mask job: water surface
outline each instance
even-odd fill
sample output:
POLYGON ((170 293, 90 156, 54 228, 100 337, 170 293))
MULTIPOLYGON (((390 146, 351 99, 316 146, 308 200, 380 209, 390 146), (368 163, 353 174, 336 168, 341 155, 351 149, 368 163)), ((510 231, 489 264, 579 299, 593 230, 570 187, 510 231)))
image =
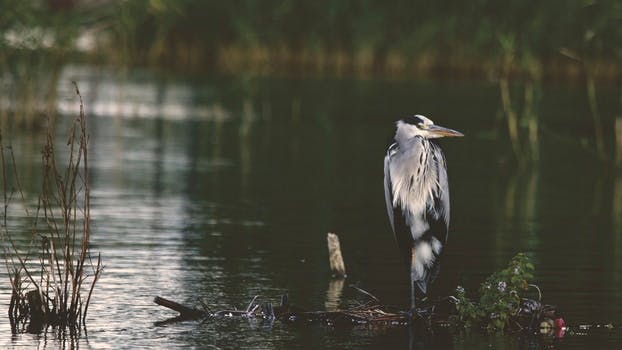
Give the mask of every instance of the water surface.
MULTIPOLYGON (((90 68, 68 67, 59 83, 61 115, 57 132, 62 136, 68 120, 76 116, 77 104, 67 79, 76 79, 85 98, 90 134, 92 250, 101 253, 106 267, 89 310, 87 333, 75 339, 59 337, 52 333, 11 335, 7 318, 0 319, 0 345, 10 348, 74 346, 96 348, 401 348, 413 343, 420 348, 528 348, 544 344, 511 336, 439 335, 420 339, 405 329, 333 328, 321 325, 303 328, 252 321, 230 320, 153 325, 175 315, 151 302, 156 294, 196 306, 201 299, 213 308, 244 308, 256 294, 263 300, 276 302, 287 292, 293 305, 316 310, 324 309, 330 280, 325 243, 326 232, 339 233, 348 271, 349 281, 371 292, 388 305, 407 306, 407 279, 387 221, 382 186, 382 162, 395 119, 414 113, 425 114, 440 124, 465 132, 466 138, 441 141, 449 167, 452 208, 450 236, 436 293, 449 293, 458 283, 473 291, 488 274, 505 266, 516 252, 527 252, 536 265, 536 282, 544 293, 544 302, 558 305, 569 324, 620 322, 622 299, 622 175, 597 159, 589 146, 592 133, 587 104, 580 87, 546 86, 536 107, 540 121, 540 159, 522 171, 515 164, 500 115, 496 85, 482 83, 316 80, 294 80, 236 77, 169 79, 146 72, 124 77, 90 68)), ((41 137, 21 133, 10 135, 30 200, 36 200, 41 137)), ((565 348, 622 346, 622 333, 616 330, 597 335, 565 337, 560 344, 565 348)), ((615 114, 615 95, 604 89, 602 115, 615 114)), ((10 288, 3 272, 0 302, 7 308, 10 288)), ((342 297, 342 306, 361 296, 347 287, 342 297)))

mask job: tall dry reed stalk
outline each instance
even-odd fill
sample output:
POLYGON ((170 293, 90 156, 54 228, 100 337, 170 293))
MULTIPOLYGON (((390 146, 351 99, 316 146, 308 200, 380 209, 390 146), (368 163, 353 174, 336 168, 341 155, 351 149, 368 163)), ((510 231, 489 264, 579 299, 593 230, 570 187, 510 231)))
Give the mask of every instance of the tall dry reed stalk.
POLYGON ((12 295, 9 307, 9 315, 14 332, 24 331, 37 332, 49 325, 63 329, 79 329, 85 325, 88 308, 94 287, 103 269, 101 254, 93 257, 89 249, 90 235, 90 193, 88 167, 88 136, 82 97, 74 81, 75 90, 80 102, 80 114, 69 127, 66 153, 59 153, 56 147, 54 126, 48 121, 47 137, 42 152, 42 189, 36 209, 29 210, 20 183, 13 152, 10 146, 5 146, 0 130, 0 158, 2 170, 4 208, 1 231, 6 266, 12 289, 12 295), (27 245, 16 243, 16 236, 25 234, 9 227, 11 218, 9 208, 16 200, 21 200, 30 227, 21 230, 31 230, 31 243, 27 245))

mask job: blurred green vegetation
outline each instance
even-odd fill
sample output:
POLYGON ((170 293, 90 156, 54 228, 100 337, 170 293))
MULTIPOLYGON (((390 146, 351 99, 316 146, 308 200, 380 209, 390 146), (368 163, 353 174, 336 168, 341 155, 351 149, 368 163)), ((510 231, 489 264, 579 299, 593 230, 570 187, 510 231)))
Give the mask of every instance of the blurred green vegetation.
POLYGON ((486 76, 508 73, 527 78, 579 76, 583 69, 576 62, 589 62, 596 77, 611 80, 620 75, 622 54, 622 2, 615 0, 558 0, 546 1, 522 0, 500 1, 488 0, 431 2, 427 1, 318 0, 314 1, 279 0, 234 0, 230 1, 166 0, 101 1, 53 0, 28 1, 2 0, 0 19, 0 59, 5 60, 9 51, 23 48, 9 42, 7 33, 30 37, 34 47, 54 51, 75 48, 75 40, 88 33, 94 42, 82 58, 119 64, 152 65, 179 70, 204 71, 252 71, 275 74, 341 74, 401 76, 406 73, 427 73, 437 76, 486 76))
POLYGON ((177 73, 220 73, 253 75, 350 77, 406 79, 485 79, 499 84, 500 119, 504 119, 515 157, 523 164, 538 160, 539 106, 542 81, 570 80, 584 84, 594 131, 594 147, 600 158, 606 159, 612 153, 605 140, 615 117, 616 142, 622 146, 622 116, 601 116, 598 102, 600 85, 622 82, 622 2, 618 0, 531 0, 415 1, 331 0, 300 1, 292 0, 233 0, 229 1, 199 0, 141 0, 123 1, 101 0, 0 0, 0 73, 6 93, 0 94, 0 128, 7 122, 6 114, 19 115, 18 122, 30 127, 36 126, 39 112, 54 114, 57 82, 62 67, 68 63, 101 64, 124 69, 132 67, 153 67, 177 73))
POLYGON ((42 2, 38 1, 0 0, 0 77, 3 86, 0 96, 0 128, 6 130, 8 121, 17 123, 19 127, 33 128, 40 127, 43 118, 38 118, 39 112, 55 110, 57 80, 62 68, 74 55, 75 40, 79 35, 81 19, 79 12, 72 10, 71 2, 55 1, 42 2), (10 115, 19 115, 19 118, 9 118, 10 115))
POLYGON ((241 70, 256 70, 269 73, 343 73, 397 75, 409 72, 424 72, 436 75, 464 74, 481 75, 506 71, 535 79, 543 73, 557 77, 579 74, 574 60, 591 60, 596 74, 603 79, 620 73, 619 61, 622 57, 622 2, 614 0, 594 1, 493 1, 489 0, 432 2, 426 1, 373 1, 321 0, 314 1, 276 0, 201 1, 139 0, 123 3, 116 13, 113 25, 111 43, 122 44, 126 61, 143 64, 148 63, 178 68, 234 71, 241 70))

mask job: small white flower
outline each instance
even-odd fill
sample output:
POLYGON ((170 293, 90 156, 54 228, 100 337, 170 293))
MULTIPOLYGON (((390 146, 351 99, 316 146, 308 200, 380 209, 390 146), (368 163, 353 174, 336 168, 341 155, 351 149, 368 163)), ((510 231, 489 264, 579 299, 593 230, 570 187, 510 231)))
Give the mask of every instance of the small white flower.
POLYGON ((507 285, 505 281, 500 281, 497 286, 498 291, 503 292, 505 292, 507 285))

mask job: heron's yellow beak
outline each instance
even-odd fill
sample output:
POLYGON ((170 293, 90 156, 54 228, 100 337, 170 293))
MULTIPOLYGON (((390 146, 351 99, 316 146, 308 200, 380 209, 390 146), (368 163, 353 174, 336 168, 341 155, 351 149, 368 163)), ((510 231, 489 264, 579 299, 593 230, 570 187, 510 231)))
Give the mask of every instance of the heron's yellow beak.
POLYGON ((451 129, 440 126, 434 125, 430 125, 427 129, 427 131, 437 137, 461 137, 465 136, 461 132, 451 129))

